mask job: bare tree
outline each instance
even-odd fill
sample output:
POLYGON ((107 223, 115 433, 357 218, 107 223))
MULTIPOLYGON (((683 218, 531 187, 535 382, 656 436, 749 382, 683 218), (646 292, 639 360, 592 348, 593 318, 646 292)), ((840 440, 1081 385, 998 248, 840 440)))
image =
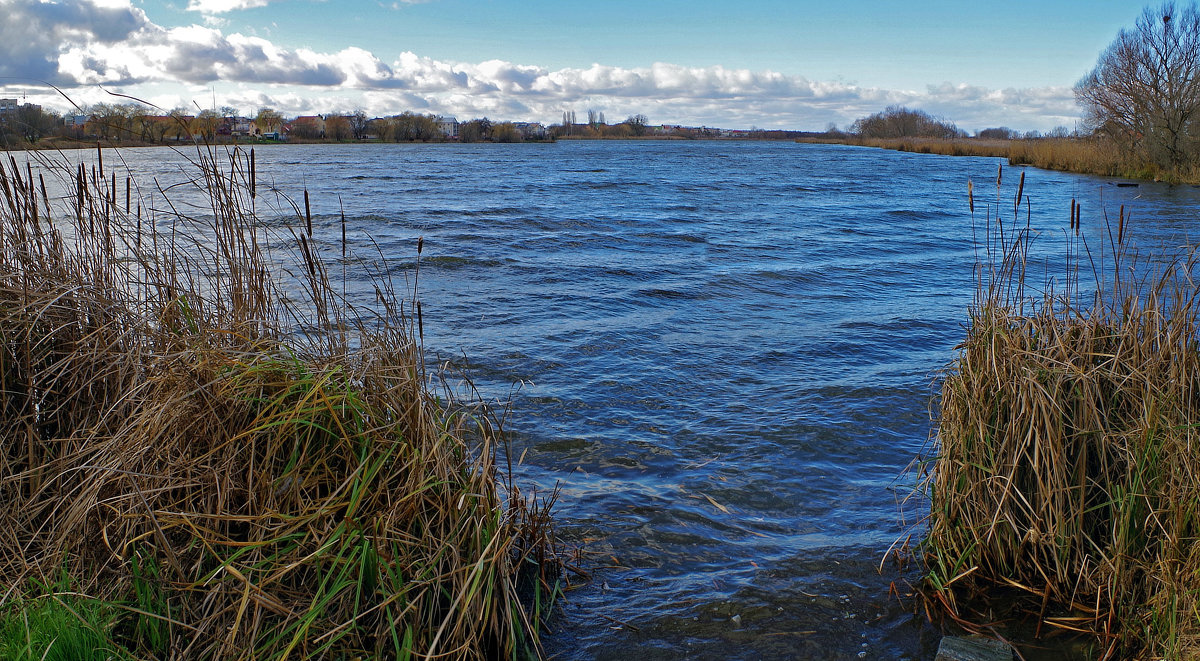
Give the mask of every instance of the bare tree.
POLYGON ((349 118, 348 116, 341 114, 328 114, 325 119, 325 137, 337 142, 349 140, 353 135, 349 118))
POLYGON ((347 116, 350 130, 355 140, 365 140, 369 124, 369 120, 364 111, 360 109, 356 109, 353 113, 347 116))
POLYGON ((1195 122, 1200 106, 1200 13, 1195 4, 1179 6, 1173 1, 1157 7, 1147 7, 1131 29, 1122 29, 1115 40, 1100 56, 1096 67, 1075 86, 1075 97, 1083 107, 1092 128, 1143 152, 1150 161, 1164 167, 1177 168, 1195 154, 1195 122))
POLYGON ((628 117, 624 122, 630 129, 631 133, 635 136, 641 136, 645 134, 648 122, 648 118, 643 114, 637 114, 628 117))

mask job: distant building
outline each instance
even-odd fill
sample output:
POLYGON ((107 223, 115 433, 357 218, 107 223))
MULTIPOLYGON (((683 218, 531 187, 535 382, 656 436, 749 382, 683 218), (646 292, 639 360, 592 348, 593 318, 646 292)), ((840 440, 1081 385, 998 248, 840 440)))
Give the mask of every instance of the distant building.
POLYGON ((251 119, 244 117, 234 116, 222 118, 222 122, 217 131, 218 135, 228 135, 234 137, 244 137, 257 135, 257 127, 251 119))
POLYGON ((9 113, 16 112, 18 108, 18 100, 16 99, 0 98, 0 113, 9 113))
POLYGON ((438 127, 444 137, 451 138, 457 138, 459 134, 459 123, 455 117, 449 117, 438 116, 434 119, 438 127))
POLYGON ((280 118, 279 120, 265 120, 260 126, 256 121, 256 135, 264 139, 279 140, 283 139, 283 123, 280 118))
POLYGON ((528 140, 538 140, 545 139, 547 132, 545 126, 537 122, 514 122, 513 125, 521 134, 523 139, 528 140))

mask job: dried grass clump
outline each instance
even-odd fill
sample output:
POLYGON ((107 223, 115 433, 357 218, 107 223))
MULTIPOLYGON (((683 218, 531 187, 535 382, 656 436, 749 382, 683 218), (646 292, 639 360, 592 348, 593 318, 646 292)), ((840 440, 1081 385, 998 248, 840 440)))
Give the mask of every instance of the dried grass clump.
POLYGON ((556 591, 556 558, 546 500, 538 504, 503 486, 495 462, 499 428, 485 410, 450 406, 430 393, 422 357, 419 326, 383 278, 377 288, 378 312, 355 309, 330 284, 310 215, 292 207, 305 229, 275 237, 257 216, 252 154, 199 152, 194 165, 210 208, 195 218, 177 209, 145 219, 131 182, 102 167, 68 169, 47 160, 42 175, 11 160, 0 175, 0 614, 18 617, 31 600, 62 599, 65 592, 102 601, 121 613, 109 636, 135 658, 220 659, 351 658, 487 658, 540 655, 538 636, 547 602, 556 591), (70 192, 57 201, 46 192, 47 173, 70 192))
POLYGON ((1179 658, 1200 648, 1200 428, 1200 349, 1196 283, 1190 278, 1195 263, 1189 256, 1153 269, 1120 245, 1126 221, 1122 212, 1121 226, 1112 232, 1110 272, 1096 274, 1098 294, 1029 296, 1024 288, 1029 234, 1023 231, 997 243, 1000 263, 984 264, 965 339, 942 384, 937 455, 926 486, 931 503, 931 524, 926 544, 929 579, 935 597, 957 617, 968 619, 969 604, 998 586, 1017 587, 1034 596, 1034 612, 1047 625, 1096 634, 1104 658, 1125 658, 1150 654, 1179 658))

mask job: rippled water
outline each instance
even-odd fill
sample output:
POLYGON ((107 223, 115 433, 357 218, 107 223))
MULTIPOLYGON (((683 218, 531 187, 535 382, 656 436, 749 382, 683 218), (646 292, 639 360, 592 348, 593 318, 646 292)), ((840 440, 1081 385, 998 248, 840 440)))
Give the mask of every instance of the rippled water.
MULTIPOLYGON (((296 199, 307 184, 321 228, 332 235, 344 207, 354 250, 370 258, 369 234, 394 265, 412 264, 417 236, 426 240, 420 275, 427 344, 438 356, 468 368, 485 395, 504 396, 518 383, 508 424, 520 482, 547 490, 560 483, 559 530, 571 543, 583 546, 594 580, 572 591, 547 646, 559 658, 698 658, 928 658, 941 635, 888 592, 916 576, 880 561, 922 510, 916 502, 903 522, 898 503, 910 490, 903 471, 927 442, 935 375, 953 356, 973 290, 974 237, 994 196, 997 159, 928 156, 839 146, 738 142, 564 142, 556 144, 279 146, 257 149, 259 174, 296 199), (977 185, 976 229, 965 198, 968 177, 977 185)), ((1134 211, 1133 235, 1145 245, 1180 245, 1195 225, 1196 190, 1189 187, 1118 187, 1103 179, 1028 169, 1025 191, 1031 201, 1036 260, 1062 254, 1071 198, 1082 200, 1085 230, 1098 242, 1105 207, 1114 218, 1121 203, 1134 211)), ((157 175, 164 186, 181 179, 182 157, 162 149, 124 151, 128 168, 157 175)), ((1001 203, 1008 219, 1018 170, 1006 168, 1001 203)), ((352 286, 365 287, 363 274, 351 273, 352 286)))

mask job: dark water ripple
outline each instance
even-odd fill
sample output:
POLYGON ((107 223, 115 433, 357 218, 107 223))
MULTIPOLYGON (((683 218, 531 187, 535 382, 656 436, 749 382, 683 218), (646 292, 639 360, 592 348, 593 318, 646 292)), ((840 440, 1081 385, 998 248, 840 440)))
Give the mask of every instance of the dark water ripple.
MULTIPOLYGON (((898 503, 909 493, 902 472, 928 440, 933 383, 959 340, 973 291, 974 231, 964 196, 968 177, 976 182, 977 223, 996 208, 1011 210, 1010 190, 989 197, 997 161, 789 143, 575 142, 545 145, 284 146, 258 149, 259 167, 292 200, 312 190, 318 242, 335 261, 344 209, 352 252, 371 262, 386 257, 401 284, 414 273, 416 239, 426 239, 419 273, 429 351, 468 369, 486 395, 502 398, 519 382, 509 426, 521 481, 546 489, 561 484, 560 532, 585 549, 596 580, 572 591, 547 646, 557 658, 646 659, 929 658, 940 636, 888 592, 914 575, 881 562, 887 549, 921 515, 919 501, 902 513, 898 503)), ((1091 240, 1100 240, 1101 208, 1125 204, 1134 211, 1133 237, 1146 247, 1180 245, 1194 229, 1200 192, 1189 187, 1118 188, 1101 179, 1028 169, 1025 191, 1033 202, 1034 266, 1062 255, 1070 198, 1081 199, 1091 240)), ((181 158, 163 150, 135 150, 125 154, 132 169, 182 179, 181 158)), ((348 286, 370 297, 369 274, 350 270, 348 286)))

